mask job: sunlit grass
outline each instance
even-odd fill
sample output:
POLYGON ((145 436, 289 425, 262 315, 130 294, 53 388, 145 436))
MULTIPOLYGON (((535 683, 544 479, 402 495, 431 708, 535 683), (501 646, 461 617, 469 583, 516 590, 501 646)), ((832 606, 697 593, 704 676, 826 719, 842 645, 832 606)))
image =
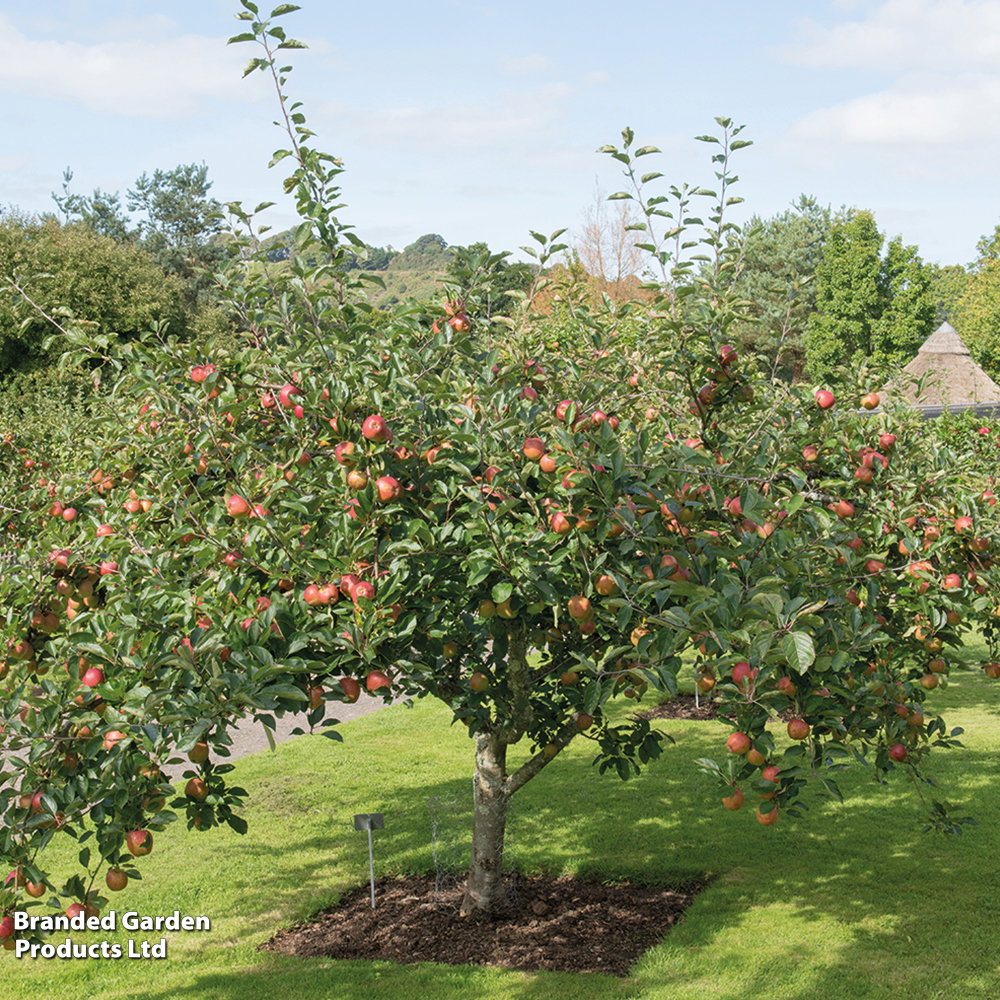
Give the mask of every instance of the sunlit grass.
MULTIPOLYGON (((625 783, 590 766, 594 745, 579 739, 517 797, 512 830, 515 853, 522 872, 566 873, 581 877, 681 883, 707 873, 716 877, 677 928, 640 960, 629 979, 549 973, 526 974, 494 969, 286 959, 255 951, 276 929, 302 920, 367 878, 367 837, 353 830, 353 813, 384 811, 386 829, 375 834, 376 874, 428 871, 433 867, 428 798, 469 794, 472 763, 471 744, 443 707, 427 702, 385 710, 344 726, 344 744, 307 736, 239 762, 235 779, 251 791, 245 838, 222 829, 199 834, 177 828, 158 838, 154 853, 141 865, 145 878, 114 898, 119 912, 206 914, 213 922, 210 934, 168 933, 167 961, 18 961, 3 952, 0 997, 270 1000, 398 998, 645 998, 652 1000, 734 1000, 740 998, 864 1000, 894 997, 993 1000, 1000 995, 999 875, 994 860, 1000 850, 1000 717, 997 685, 980 672, 958 672, 933 701, 951 724, 964 726, 966 750, 941 754, 932 771, 941 786, 932 792, 968 809, 981 823, 956 839, 922 834, 919 801, 903 779, 883 788, 860 766, 843 776, 844 804, 809 795, 807 819, 781 818, 773 829, 758 826, 749 807, 732 814, 720 807, 720 789, 692 764, 698 756, 722 757, 724 730, 718 723, 662 722, 677 742, 639 778, 625 783)), ((973 645, 966 650, 969 664, 979 664, 984 651, 973 645)), ((123 943, 129 935, 74 936, 123 943)))

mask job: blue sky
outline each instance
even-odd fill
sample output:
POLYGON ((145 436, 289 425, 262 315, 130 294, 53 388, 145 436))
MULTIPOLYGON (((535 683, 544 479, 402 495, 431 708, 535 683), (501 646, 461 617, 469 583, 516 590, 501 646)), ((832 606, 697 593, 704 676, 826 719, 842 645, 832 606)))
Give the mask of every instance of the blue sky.
MULTIPOLYGON (((714 116, 731 116, 755 144, 735 161, 747 213, 775 214, 806 192, 825 204, 872 209, 881 229, 918 246, 926 261, 969 263, 978 238, 1000 222, 1000 192, 994 178, 1000 152, 1000 0, 703 0, 639 0, 612 14, 608 5, 558 0, 491 2, 370 0, 360 5, 308 0, 278 23, 310 49, 291 53, 290 95, 302 102, 319 146, 345 159, 343 216, 367 242, 401 248, 425 232, 438 232, 451 244, 485 240, 495 251, 527 244, 529 230, 579 229, 599 187, 608 194, 621 186, 615 163, 594 151, 631 125, 639 142, 663 149, 654 166, 672 183, 712 181, 708 148, 691 137, 715 130, 714 116)), ((240 80, 253 46, 224 44, 241 29, 238 0, 172 0, 159 6, 137 0, 0 0, 0 123, 0 204, 51 212, 67 165, 77 192, 126 190, 145 171, 204 161, 219 200, 278 201, 266 220, 277 230, 293 222, 291 205, 281 197, 282 167, 267 170, 271 152, 282 144, 273 92, 262 73, 240 80)))

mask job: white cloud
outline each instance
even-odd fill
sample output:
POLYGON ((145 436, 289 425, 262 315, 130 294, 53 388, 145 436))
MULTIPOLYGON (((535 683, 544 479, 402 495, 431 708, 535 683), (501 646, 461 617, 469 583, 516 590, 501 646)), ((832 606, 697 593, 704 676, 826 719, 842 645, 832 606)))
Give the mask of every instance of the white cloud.
POLYGON ((501 60, 501 70, 505 73, 519 75, 534 73, 548 70, 552 68, 552 64, 546 56, 539 54, 534 54, 520 57, 511 57, 501 60))
POLYGON ((888 0, 865 6, 862 18, 828 26, 805 21, 796 43, 782 49, 790 62, 815 68, 857 69, 895 76, 887 87, 808 114, 790 130, 793 138, 875 145, 921 144, 930 147, 983 139, 1000 134, 1000 0, 888 0))
POLYGON ((796 124, 792 134, 807 139, 830 139, 854 143, 885 144, 913 143, 944 145, 1000 135, 1000 77, 952 78, 929 74, 905 77, 891 88, 861 97, 837 106, 812 112, 796 124))
POLYGON ((223 39, 173 34, 173 21, 156 15, 132 22, 116 21, 102 41, 88 44, 29 38, 17 29, 9 17, 0 15, 0 91, 79 104, 89 111, 133 117, 182 118, 199 112, 211 98, 255 100, 259 90, 241 82, 238 69, 249 57, 247 46, 227 49, 223 39))
POLYGON ((347 129, 360 140, 373 146, 430 155, 445 153, 450 147, 464 154, 503 149, 513 144, 530 143, 551 144, 551 130, 566 114, 565 105, 575 91, 565 83, 554 83, 533 90, 509 92, 501 96, 498 102, 443 106, 430 108, 414 106, 363 110, 348 109, 343 105, 329 104, 320 111, 320 117, 333 120, 338 129, 347 129))
POLYGON ((809 66, 850 67, 876 71, 957 71, 987 68, 1000 70, 1000 0, 887 0, 869 10, 865 18, 828 27, 813 21, 802 21, 798 41, 783 48, 783 53, 790 62, 809 66))
POLYGON ((591 71, 587 73, 586 78, 588 83, 606 83, 610 78, 609 74, 605 71, 599 70, 597 71, 591 71))

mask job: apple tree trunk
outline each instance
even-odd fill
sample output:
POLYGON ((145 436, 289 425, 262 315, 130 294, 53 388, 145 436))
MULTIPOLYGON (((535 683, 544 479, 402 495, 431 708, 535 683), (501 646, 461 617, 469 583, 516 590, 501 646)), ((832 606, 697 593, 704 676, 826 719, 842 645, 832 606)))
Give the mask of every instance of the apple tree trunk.
POLYGON ((475 771, 473 795, 474 806, 473 829, 470 866, 461 912, 464 917, 475 911, 488 912, 506 902, 503 877, 503 853, 507 814, 511 793, 505 771, 506 745, 495 738, 495 734, 481 733, 476 735, 475 771))

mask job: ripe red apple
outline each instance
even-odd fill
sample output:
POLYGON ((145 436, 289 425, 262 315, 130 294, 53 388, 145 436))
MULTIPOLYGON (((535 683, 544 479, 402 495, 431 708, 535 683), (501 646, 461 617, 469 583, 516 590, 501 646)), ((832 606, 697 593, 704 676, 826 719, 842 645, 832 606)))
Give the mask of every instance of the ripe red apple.
POLYGON ((956 519, 954 523, 954 528, 957 533, 961 533, 973 527, 974 523, 972 518, 967 516, 961 516, 956 519))
POLYGON ((567 413, 574 404, 571 400, 563 400, 557 405, 555 413, 557 419, 565 423, 567 413))
POLYGON ((872 410, 878 407, 880 400, 878 394, 873 392, 870 392, 861 399, 861 406, 868 410, 872 410))
POLYGON ((303 601, 310 606, 317 606, 325 603, 322 597, 321 588, 315 584, 310 584, 303 590, 303 601))
POLYGON ((740 691, 746 692, 756 678, 758 673, 757 669, 751 669, 750 664, 744 660, 734 665, 732 671, 732 678, 733 682, 740 691))
POLYGON ((377 414, 374 414, 367 417, 363 423, 362 428, 362 434, 366 439, 375 443, 385 443, 390 441, 392 436, 387 424, 383 417, 377 414))
POLYGON ((113 867, 107 871, 105 881, 109 890, 114 891, 122 891, 128 886, 128 876, 121 868, 113 867))
POLYGON ((377 479, 375 483, 376 488, 380 501, 387 502, 398 499, 402 493, 402 488, 398 481, 392 476, 382 476, 377 479))
POLYGON ((572 522, 560 511, 556 511, 550 515, 549 520, 550 529, 555 533, 561 535, 569 533, 573 528, 572 522))
POLYGON ((594 612, 590 600, 580 594, 569 599, 568 608, 570 616, 578 620, 585 620, 590 618, 594 612))
POLYGON ((732 795, 723 797, 722 801, 725 809, 734 811, 740 809, 744 801, 744 794, 740 788, 734 788, 732 795))
POLYGON ((778 817, 778 808, 774 807, 770 812, 763 812, 762 806, 758 806, 756 812, 756 818, 761 825, 774 825, 778 817))
POLYGON ((360 581, 352 587, 351 598, 357 606, 361 599, 373 600, 375 596, 375 589, 373 584, 368 581, 360 581))
POLYGON ((361 687, 358 681, 351 677, 340 678, 340 683, 345 699, 349 703, 356 703, 361 693, 361 687))
POLYGON ((349 442, 341 442, 336 445, 334 451, 335 457, 339 464, 347 466, 354 466, 355 460, 353 457, 355 450, 355 443, 349 442))
POLYGON ((889 757, 894 761, 900 762, 906 759, 908 752, 906 747, 900 743, 896 743, 889 749, 889 757))
POLYGON ((820 409, 826 410, 832 407, 835 402, 834 394, 828 390, 818 390, 814 396, 816 402, 820 409))
POLYGON ((114 745, 122 739, 126 738, 126 734, 120 731, 112 730, 105 734, 103 745, 106 750, 111 750, 114 745))
POLYGON ((612 596, 617 590, 617 584, 612 576, 605 574, 600 574, 595 581, 595 589, 601 596, 612 596))
POLYGON ((807 445, 802 450, 802 457, 807 462, 815 462, 819 456, 819 451, 817 447, 813 445, 807 445))
POLYGON ((227 511, 233 518, 244 518, 249 517, 251 510, 251 505, 242 497, 237 494, 233 494, 226 500, 227 511))
POLYGON ((590 728, 594 721, 593 716, 584 712, 582 712, 577 715, 576 724, 580 732, 585 731, 590 728))
POLYGON ((752 742, 747 734, 738 731, 731 734, 727 741, 727 748, 730 753, 741 755, 746 753, 752 747, 752 742))
POLYGON ((374 692, 383 687, 387 688, 391 687, 391 682, 388 676, 383 672, 379 670, 373 670, 368 675, 366 679, 366 686, 369 692, 374 692))
POLYGON ((45 883, 34 883, 28 882, 25 886, 26 893, 33 898, 41 898, 47 890, 45 883))
POLYGON ((844 500, 840 500, 833 505, 834 512, 842 519, 848 519, 854 516, 855 512, 854 506, 848 501, 844 500))
POLYGON ((796 688, 794 682, 790 676, 785 675, 779 678, 777 682, 777 688, 782 694, 791 699, 796 698, 796 688))
POLYGON ((789 738, 795 740, 805 740, 809 735, 811 730, 809 724, 802 719, 797 718, 789 721, 786 728, 789 738))
POLYGON ((576 685, 579 679, 579 674, 575 671, 564 671, 560 677, 560 683, 564 686, 572 686, 576 685))
POLYGON ((949 590, 957 589, 961 588, 962 584, 961 575, 954 573, 952 573, 945 576, 942 581, 942 589, 949 590))
POLYGON ((366 488, 369 478, 366 472, 358 469, 352 469, 347 476, 347 484, 351 489, 358 490, 362 490, 366 488))
POLYGON ((538 460, 544 455, 546 450, 544 443, 540 438, 534 437, 528 437, 525 441, 522 447, 523 454, 530 460, 538 460))
POLYGON ((118 573, 119 569, 117 562, 113 561, 102 561, 99 568, 101 576, 115 575, 118 573))
POLYGON ((97 686, 103 682, 105 678, 104 672, 100 669, 96 667, 91 667, 84 672, 80 679, 82 684, 92 688, 97 686))
MULTIPOLYGON (((153 846, 153 841, 152 834, 147 830, 133 830, 128 833, 126 837, 126 844, 129 851, 133 856, 140 857, 145 856, 151 853, 153 846)), ((199 781, 202 779, 191 779, 194 781, 199 781)))

